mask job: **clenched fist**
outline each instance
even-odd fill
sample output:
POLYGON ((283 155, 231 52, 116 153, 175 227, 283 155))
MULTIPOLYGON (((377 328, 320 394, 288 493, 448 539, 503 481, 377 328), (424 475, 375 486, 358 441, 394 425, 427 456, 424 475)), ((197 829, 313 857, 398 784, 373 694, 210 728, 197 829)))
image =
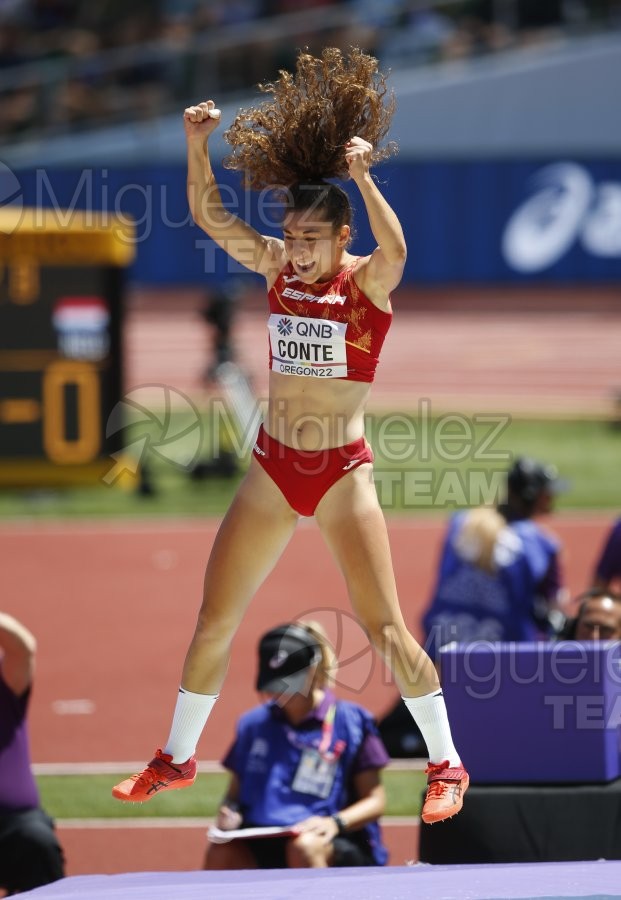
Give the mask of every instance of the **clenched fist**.
POLYGON ((221 115, 221 111, 216 108, 213 100, 207 100, 196 105, 186 108, 184 112, 184 126, 187 140, 203 140, 209 136, 218 126, 221 115))
POLYGON ((345 146, 345 158, 348 165, 350 177, 355 181, 365 176, 369 171, 373 148, 371 144, 358 136, 354 136, 349 140, 345 146))

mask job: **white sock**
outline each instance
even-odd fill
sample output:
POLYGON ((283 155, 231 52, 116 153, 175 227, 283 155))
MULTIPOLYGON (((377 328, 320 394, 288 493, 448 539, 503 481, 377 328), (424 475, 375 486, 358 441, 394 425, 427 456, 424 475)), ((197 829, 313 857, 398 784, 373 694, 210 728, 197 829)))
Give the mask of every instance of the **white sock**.
POLYGON ((427 747, 430 762, 438 763, 448 760, 450 767, 460 765, 460 758, 453 743, 446 707, 442 691, 438 690, 431 694, 418 697, 402 697, 404 702, 422 734, 427 747))
POLYGON ((173 763, 182 763, 187 761, 195 752, 198 741, 218 696, 193 693, 180 687, 174 714, 170 734, 163 752, 172 755, 173 763))

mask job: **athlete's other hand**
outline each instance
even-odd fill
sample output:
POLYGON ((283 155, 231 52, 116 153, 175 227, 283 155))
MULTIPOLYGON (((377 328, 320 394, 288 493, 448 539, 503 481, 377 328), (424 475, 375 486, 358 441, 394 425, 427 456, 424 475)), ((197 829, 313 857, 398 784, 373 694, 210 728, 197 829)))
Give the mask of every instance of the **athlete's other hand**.
POLYGON ((214 111, 216 108, 213 100, 207 100, 196 105, 186 108, 184 112, 184 127, 187 140, 205 140, 218 126, 220 119, 220 115, 216 116, 210 115, 210 111, 214 111))
POLYGON ((350 177, 356 182, 368 174, 371 165, 372 145, 368 142, 358 136, 355 136, 349 140, 345 146, 345 158, 348 165, 350 177))

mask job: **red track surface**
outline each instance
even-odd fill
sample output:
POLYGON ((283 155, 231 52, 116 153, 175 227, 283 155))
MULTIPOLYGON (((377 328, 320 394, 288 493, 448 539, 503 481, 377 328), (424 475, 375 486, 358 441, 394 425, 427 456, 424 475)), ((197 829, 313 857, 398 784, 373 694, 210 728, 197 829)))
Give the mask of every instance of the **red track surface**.
MULTIPOLYGON (((68 875, 97 874, 113 874, 127 872, 158 871, 184 871, 201 869, 206 845, 206 824, 188 827, 170 827, 163 826, 145 829, 143 819, 139 828, 121 826, 112 828, 91 827, 69 828, 61 826, 59 833, 66 859, 68 875)), ((418 859, 418 826, 411 823, 389 823, 384 825, 384 842, 390 853, 390 865, 401 866, 418 859)))
MULTIPOLYGON (((31 712, 32 749, 34 762, 60 762, 145 760, 167 737, 181 666, 200 600, 203 570, 217 523, 211 522, 11 525, 0 529, 5 610, 18 615, 37 635, 39 642, 38 670, 31 712)), ((348 604, 341 578, 314 523, 302 524, 277 567, 256 596, 234 642, 230 670, 221 696, 198 748, 201 759, 218 759, 228 745, 237 715, 257 700, 253 687, 256 640, 265 629, 308 612, 324 621, 343 661, 338 683, 342 695, 362 702, 379 715, 396 695, 391 680, 370 650, 363 633, 348 611, 348 604)), ((406 618, 416 633, 421 612, 429 595, 445 517, 392 518, 390 528, 395 568, 406 618)), ((611 520, 609 514, 584 517, 558 516, 551 524, 565 542, 568 583, 573 595, 587 586, 593 563, 611 520)))

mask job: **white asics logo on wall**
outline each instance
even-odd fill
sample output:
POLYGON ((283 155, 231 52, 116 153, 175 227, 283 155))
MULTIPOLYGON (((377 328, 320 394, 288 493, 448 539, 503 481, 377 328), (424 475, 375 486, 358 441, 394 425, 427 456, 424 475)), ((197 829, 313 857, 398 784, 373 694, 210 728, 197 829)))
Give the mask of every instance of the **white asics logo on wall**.
POLYGON ((557 163, 546 167, 535 174, 533 182, 538 191, 523 203, 513 214, 506 225, 502 239, 502 251, 507 264, 517 271, 526 273, 542 271, 555 263, 579 240, 584 250, 592 255, 606 258, 621 257, 621 183, 613 182, 595 183, 587 170, 582 166, 572 163, 557 163))

